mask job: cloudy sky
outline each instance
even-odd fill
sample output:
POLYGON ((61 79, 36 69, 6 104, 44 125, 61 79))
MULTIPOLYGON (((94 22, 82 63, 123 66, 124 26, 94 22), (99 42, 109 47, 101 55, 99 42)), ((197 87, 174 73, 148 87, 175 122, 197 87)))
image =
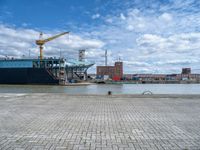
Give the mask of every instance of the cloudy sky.
MULTIPOLYGON (((39 32, 44 32, 44 38, 65 31, 70 31, 71 33, 48 43, 45 45, 44 54, 47 57, 61 55, 69 59, 77 59, 78 49, 86 49, 86 53, 87 61, 95 62, 96 65, 104 65, 104 50, 108 49, 108 61, 110 65, 120 58, 124 63, 124 67, 125 73, 180 73, 182 67, 191 67, 194 73, 200 73, 200 0, 55 0, 0 0, 0 57, 10 56, 11 57, 28 57, 30 51, 31 57, 37 57, 39 54, 39 50, 34 41, 39 38, 39 32)), ((95 66, 88 71, 95 72, 95 66)))

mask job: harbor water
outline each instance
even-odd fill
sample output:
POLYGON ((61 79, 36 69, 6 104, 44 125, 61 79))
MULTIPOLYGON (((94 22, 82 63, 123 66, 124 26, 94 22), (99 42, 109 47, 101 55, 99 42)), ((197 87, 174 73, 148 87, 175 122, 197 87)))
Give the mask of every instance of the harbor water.
POLYGON ((101 84, 103 85, 97 84, 93 84, 95 85, 74 86, 70 86, 40 85, 0 85, 0 93, 56 93, 77 94, 107 94, 108 91, 112 91, 113 94, 141 94, 145 91, 150 91, 154 94, 200 94, 200 84, 121 84, 117 85, 109 84, 101 84))

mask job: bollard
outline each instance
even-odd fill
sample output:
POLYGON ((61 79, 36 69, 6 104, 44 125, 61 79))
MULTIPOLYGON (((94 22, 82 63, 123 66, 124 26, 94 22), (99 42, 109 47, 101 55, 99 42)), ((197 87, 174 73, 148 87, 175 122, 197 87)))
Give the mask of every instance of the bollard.
POLYGON ((108 91, 108 95, 112 95, 112 92, 110 91, 108 91))

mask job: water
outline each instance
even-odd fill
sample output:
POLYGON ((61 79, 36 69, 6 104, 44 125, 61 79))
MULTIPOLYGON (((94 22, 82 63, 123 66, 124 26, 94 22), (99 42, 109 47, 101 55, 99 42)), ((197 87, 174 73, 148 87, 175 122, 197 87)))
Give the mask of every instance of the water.
POLYGON ((108 91, 112 91, 114 95, 115 94, 141 94, 145 91, 150 91, 154 94, 200 94, 200 84, 126 84, 114 85, 108 84, 110 85, 97 85, 77 86, 59 86, 39 85, 0 85, 0 93, 57 93, 78 94, 107 94, 108 91))

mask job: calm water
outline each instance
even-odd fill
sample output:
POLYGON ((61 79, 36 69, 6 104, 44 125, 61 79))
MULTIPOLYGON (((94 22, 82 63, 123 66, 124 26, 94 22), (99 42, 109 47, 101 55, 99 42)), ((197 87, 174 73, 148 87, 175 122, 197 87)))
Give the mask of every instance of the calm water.
POLYGON ((112 91, 114 95, 115 94, 141 94, 145 91, 148 90, 152 92, 154 93, 152 94, 200 94, 200 84, 123 84, 119 85, 97 85, 77 86, 51 86, 31 85, 0 85, 0 93, 57 93, 78 94, 105 94, 109 91, 112 91))

